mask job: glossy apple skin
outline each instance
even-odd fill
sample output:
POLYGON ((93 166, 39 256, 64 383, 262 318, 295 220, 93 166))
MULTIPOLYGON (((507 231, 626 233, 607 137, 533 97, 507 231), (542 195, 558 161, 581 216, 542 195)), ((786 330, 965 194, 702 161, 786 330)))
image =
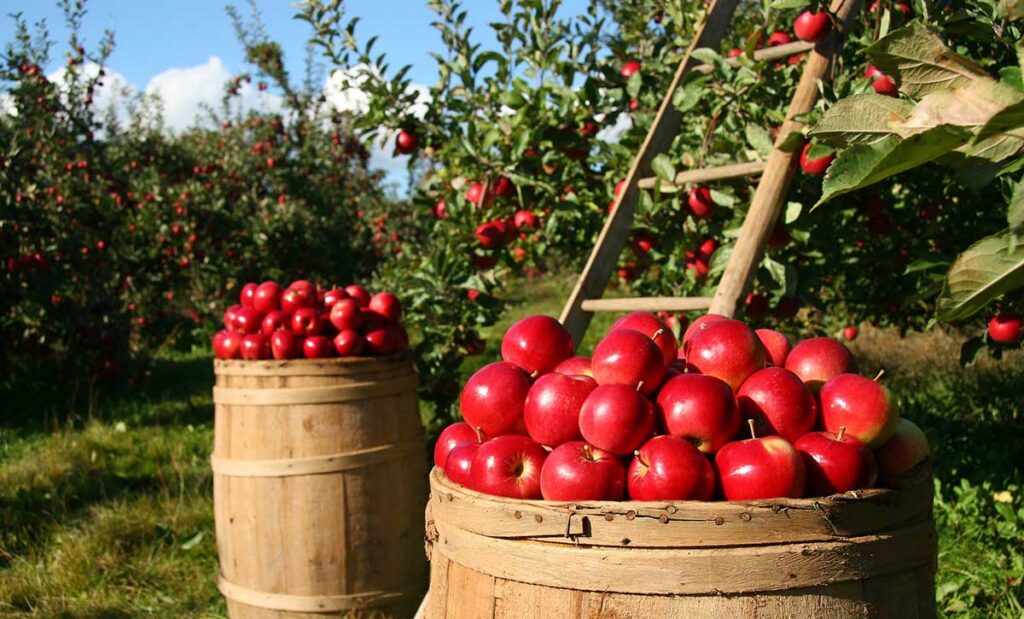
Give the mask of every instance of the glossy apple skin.
POLYGON ((444 471, 446 476, 453 482, 466 487, 472 487, 472 466, 480 447, 479 443, 473 442, 471 443, 463 443, 454 447, 449 453, 445 461, 444 471))
POLYGON ((783 368, 769 367, 756 372, 747 379, 736 393, 740 408, 741 415, 746 419, 755 419, 757 435, 778 435, 790 442, 794 442, 813 428, 817 421, 818 408, 814 396, 798 376, 783 368))
POLYGON ((434 464, 441 469, 445 469, 445 463, 451 451, 456 447, 462 444, 471 443, 478 444, 479 442, 476 431, 467 422, 454 422, 446 427, 439 435, 433 452, 434 464))
POLYGON ((766 351, 757 335, 743 322, 731 319, 711 322, 691 340, 686 360, 688 365, 700 373, 714 376, 722 380, 735 390, 753 373, 765 367, 766 361, 766 351))
POLYGON ((235 304, 226 309, 223 316, 223 325, 226 330, 234 331, 234 324, 238 311, 242 309, 243 305, 235 304))
POLYGON ((561 374, 570 375, 583 375, 593 377, 591 361, 591 357, 581 356, 575 356, 569 358, 558 364, 553 371, 561 374))
POLYGON ((242 336, 238 333, 226 330, 221 330, 216 333, 213 339, 213 346, 216 357, 220 359, 235 359, 240 358, 242 336))
POLYGON ((830 153, 824 156, 814 159, 808 158, 808 153, 812 146, 812 143, 807 143, 802 149, 800 157, 800 166, 804 173, 809 175, 816 176, 824 175, 835 157, 835 153, 830 153))
POLYGON ((852 354, 843 344, 829 337, 817 337, 803 340, 796 344, 788 356, 784 367, 800 377, 815 394, 825 382, 840 374, 849 373, 855 373, 857 369, 856 361, 852 354))
POLYGON ((274 310, 265 315, 261 323, 261 331, 264 335, 271 336, 275 331, 291 330, 291 316, 279 310, 274 310))
POLYGON ((712 217, 714 213, 716 205, 711 195, 710 189, 706 187, 696 187, 688 193, 687 204, 691 213, 696 219, 708 219, 712 217))
POLYGON ((253 308, 255 295, 258 285, 250 282, 244 285, 240 292, 240 298, 239 300, 242 307, 253 308))
POLYGON ((691 500, 710 501, 715 491, 715 477, 713 468, 706 456, 687 440, 672 435, 663 435, 652 438, 642 445, 629 466, 627 478, 629 499, 640 501, 691 500))
POLYGON ((672 330, 660 319, 656 315, 645 312, 634 312, 620 318, 609 328, 609 333, 619 329, 632 329, 650 337, 662 352, 666 366, 672 363, 677 357, 678 343, 672 330))
POLYGON ((661 350, 646 334, 630 329, 618 329, 611 332, 602 339, 595 348, 591 361, 594 377, 599 385, 617 384, 624 385, 634 389, 639 388, 643 394, 653 394, 663 381, 666 365, 661 350))
POLYGON ((927 437, 919 427, 909 420, 901 418, 897 424, 894 432, 888 441, 876 450, 874 454, 877 461, 879 473, 879 480, 884 484, 891 487, 895 477, 909 470, 927 458, 930 453, 930 449, 927 437))
POLYGON ((267 281, 260 284, 255 291, 253 299, 253 307, 257 310, 265 314, 280 309, 280 299, 282 292, 280 285, 273 281, 267 281))
POLYGON ((291 330, 298 335, 307 336, 321 335, 323 327, 322 320, 320 314, 316 309, 310 307, 298 308, 292 315, 291 322, 291 330))
POLYGON ((652 434, 655 422, 653 407, 647 398, 635 390, 624 385, 609 384, 599 386, 592 391, 585 401, 580 412, 580 431, 584 439, 593 446, 617 455, 629 455, 652 434))
POLYGON ((579 413, 585 400, 598 385, 593 378, 586 376, 569 376, 553 372, 542 376, 536 380, 529 390, 524 407, 524 423, 527 433, 536 441, 546 446, 554 447, 570 441, 575 441, 581 438, 579 427, 579 413))
POLYGON ((801 437, 794 443, 794 447, 800 454, 803 459, 807 477, 806 492, 808 496, 824 496, 873 487, 877 478, 877 467, 874 455, 866 445, 855 437, 845 434, 839 440, 837 434, 829 432, 810 432, 801 437))
POLYGON ((848 341, 852 341, 856 339, 859 334, 859 330, 857 326, 848 326, 843 329, 843 335, 844 339, 848 341))
POLYGON ((987 330, 989 339, 1004 344, 1015 344, 1021 341, 1022 337, 1022 321, 1021 316, 1014 314, 1005 314, 1001 313, 992 317, 988 324, 987 330))
POLYGON ((481 444, 474 458, 471 473, 472 482, 471 487, 476 491, 497 496, 521 499, 541 499, 540 476, 547 453, 541 445, 527 436, 509 434, 488 440, 481 444))
POLYGON ((732 390, 726 383, 712 376, 697 374, 681 374, 666 382, 659 392, 656 401, 656 414, 660 426, 666 433, 689 440, 704 454, 713 454, 736 436, 740 429, 741 419, 738 404, 732 390))
POLYGON ((754 330, 756 334, 761 341, 766 350, 768 362, 775 366, 784 367, 786 359, 791 351, 792 347, 787 336, 775 330, 766 328, 754 330))
POLYGON ((332 325, 339 331, 352 330, 357 331, 363 327, 365 323, 364 313, 357 300, 353 298, 345 298, 336 301, 330 310, 329 319, 332 325))
POLYGON ((822 11, 816 13, 805 9, 797 18, 794 22, 794 32, 799 39, 806 42, 817 43, 826 37, 830 31, 832 23, 827 13, 822 11))
POLYGON ((304 356, 301 345, 304 338, 290 331, 283 331, 276 331, 269 335, 272 357, 277 360, 294 359, 304 356))
POLYGON ((332 343, 339 357, 352 357, 359 356, 364 353, 367 344, 365 339, 361 334, 356 331, 350 330, 344 330, 339 332, 333 339, 332 343))
POLYGON ((346 298, 350 295, 343 289, 332 289, 323 293, 322 306, 329 311, 339 300, 346 298))
POLYGON ((380 292, 372 296, 367 308, 381 315, 388 321, 392 323, 397 323, 401 318, 402 311, 400 302, 394 294, 389 292, 380 292))
POLYGON ((485 436, 497 437, 504 434, 525 432, 523 417, 525 402, 531 386, 528 376, 514 364, 504 361, 492 363, 482 368, 472 375, 464 387, 460 396, 460 411, 465 421, 475 428, 480 428, 485 436))
POLYGON ((719 314, 708 313, 697 318, 689 325, 683 335, 678 354, 678 358, 684 359, 690 343, 694 337, 704 330, 711 323, 728 319, 727 317, 719 314))
POLYGON ((804 495, 806 475, 802 458, 788 441, 778 436, 772 436, 731 442, 724 446, 714 457, 724 498, 731 501, 779 498, 798 498, 804 495))
POLYGON ((385 327, 367 331, 364 337, 365 341, 365 351, 372 356, 377 356, 388 355, 396 351, 397 342, 392 331, 385 327))
POLYGON ((882 446, 894 433, 900 418, 894 398, 888 388, 877 382, 856 374, 842 374, 831 379, 821 389, 820 396, 822 428, 835 434, 841 427, 845 427, 846 434, 852 435, 874 449, 882 446))
POLYGON ((302 346, 304 356, 308 359, 312 359, 327 358, 333 356, 334 351, 331 340, 325 336, 315 335, 316 336, 306 337, 302 346))
POLYGON ((584 441, 571 441, 560 445, 549 453, 542 468, 540 482, 543 500, 560 501, 619 501, 625 496, 626 476, 625 468, 618 457, 608 452, 589 446, 584 441))
POLYGON ((271 356, 270 343, 270 339, 265 336, 261 333, 251 333, 242 337, 240 349, 241 358, 245 360, 256 360, 269 359, 271 356))
POLYGON ((512 325, 503 337, 501 344, 502 359, 521 368, 530 375, 547 373, 552 371, 563 361, 573 356, 574 344, 568 331, 556 319, 543 315, 535 315, 526 317, 512 325))
POLYGON ((361 286, 353 284, 345 287, 344 289, 348 296, 356 300, 359 304, 361 308, 368 308, 371 298, 368 292, 361 286))
MULTIPOLYGON (((301 285, 296 287, 294 283, 292 286, 285 290, 280 299, 281 310, 287 313, 292 313, 301 308, 311 308, 316 305, 317 299, 315 289, 311 289, 311 285, 301 285)), ((308 282, 303 283, 308 284, 308 282)))
POLYGON ((244 335, 259 333, 262 328, 262 320, 263 316, 256 309, 249 307, 243 307, 235 311, 233 323, 231 329, 244 335))

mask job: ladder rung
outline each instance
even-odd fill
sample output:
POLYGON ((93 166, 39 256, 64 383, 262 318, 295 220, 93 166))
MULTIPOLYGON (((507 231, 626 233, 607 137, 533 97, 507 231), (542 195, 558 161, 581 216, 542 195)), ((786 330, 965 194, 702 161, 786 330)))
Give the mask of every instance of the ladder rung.
MULTIPOLYGON (((755 51, 754 56, 755 60, 762 61, 778 60, 792 56, 812 50, 816 44, 802 41, 796 41, 789 43, 761 49, 755 51)), ((709 64, 704 64, 694 67, 694 71, 707 74, 713 71, 713 66, 709 64)), ((727 64, 734 67, 740 66, 740 59, 735 57, 726 59, 727 64)))
POLYGON ((612 312, 645 311, 649 312, 664 311, 682 311, 705 310, 709 307, 712 301, 711 297, 637 297, 635 298, 617 298, 584 300, 581 305, 582 310, 588 312, 612 312))
MULTIPOLYGON (((766 166, 766 161, 753 161, 715 167, 690 170, 678 173, 672 184, 664 183, 661 186, 662 191, 671 191, 688 183, 700 183, 747 176, 755 176, 762 173, 766 166)), ((657 176, 639 179, 638 185, 639 189, 653 189, 658 181, 657 176)))

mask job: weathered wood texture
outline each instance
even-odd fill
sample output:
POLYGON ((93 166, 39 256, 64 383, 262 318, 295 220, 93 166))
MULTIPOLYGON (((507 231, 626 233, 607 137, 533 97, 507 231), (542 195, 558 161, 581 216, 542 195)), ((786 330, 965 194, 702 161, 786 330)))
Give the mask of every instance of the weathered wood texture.
POLYGON ((931 512, 932 492, 930 469, 926 464, 907 475, 896 490, 871 490, 815 499, 740 502, 602 502, 582 504, 512 500, 479 494, 449 482, 438 469, 432 473, 426 532, 431 560, 431 589, 425 608, 426 619, 504 619, 538 617, 602 619, 634 617, 856 617, 934 617, 935 530, 931 512))
POLYGON ((582 304, 583 311, 593 312, 608 311, 612 312, 633 311, 645 311, 649 312, 664 311, 682 311, 705 310, 709 307, 712 299, 708 297, 628 297, 624 298, 600 299, 585 300, 582 304))
POLYGON ((406 355, 387 358, 277 361, 215 361, 215 442, 212 459, 217 543, 221 566, 220 589, 227 599, 230 616, 236 619, 288 619, 315 616, 412 616, 427 583, 419 514, 427 495, 424 439, 418 413, 415 373, 406 355))

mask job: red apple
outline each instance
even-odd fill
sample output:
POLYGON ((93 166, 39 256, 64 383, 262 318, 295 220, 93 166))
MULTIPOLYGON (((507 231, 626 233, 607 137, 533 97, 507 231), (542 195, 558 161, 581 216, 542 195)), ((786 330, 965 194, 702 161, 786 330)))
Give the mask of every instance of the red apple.
POLYGON ((474 458, 471 469, 472 488, 476 491, 492 495, 520 499, 541 499, 540 476, 547 453, 542 446, 526 436, 518 435, 504 435, 488 440, 481 444, 474 458))
POLYGON ((344 298, 335 302, 329 313, 329 321, 339 332, 349 330, 357 331, 362 328, 365 322, 364 314, 359 304, 359 301, 354 298, 344 298))
POLYGON ((811 432, 804 435, 794 443, 794 448, 802 455, 807 475, 807 494, 816 497, 842 493, 852 490, 870 488, 876 483, 877 467, 874 455, 866 445, 854 437, 846 434, 841 427, 840 433, 822 432, 811 432))
POLYGON ((317 299, 315 291, 303 286, 291 288, 287 288, 281 296, 280 303, 282 311, 293 315, 295 311, 302 308, 312 308, 316 305, 317 299))
POLYGON ((909 420, 900 418, 895 430, 889 440, 874 452, 878 465, 880 481, 888 486, 892 485, 895 477, 909 470, 927 458, 930 452, 929 444, 926 436, 918 426, 909 420))
POLYGON ((627 386, 619 384, 600 385, 591 392, 581 408, 579 422, 581 433, 585 441, 598 448, 619 455, 628 455, 650 436, 654 428, 654 417, 652 404, 637 391, 627 386))
POLYGON ((892 97, 899 97, 899 89, 892 77, 884 74, 881 74, 874 78, 871 84, 873 90, 879 94, 892 97))
POLYGON ((686 357, 686 363, 700 373, 714 376, 721 379, 735 390, 751 375, 758 370, 765 367, 766 359, 766 350, 757 336, 744 322, 729 319, 711 322, 690 341, 689 351, 686 357))
POLYGON ((333 339, 333 345, 335 350, 339 357, 352 357, 361 355, 367 347, 366 340, 358 331, 350 330, 341 330, 333 339))
POLYGON ((558 364, 553 371, 561 374, 570 375, 576 375, 593 376, 591 361, 590 357, 582 356, 575 356, 567 359, 558 364))
POLYGON ((791 350, 791 345, 787 337, 783 334, 771 329, 764 328, 755 330, 756 334, 761 341, 766 351, 768 360, 773 366, 784 367, 785 362, 791 350))
POLYGON ((730 501, 755 500, 777 498, 799 498, 805 493, 806 473, 801 456, 787 440, 776 436, 735 441, 727 444, 715 455, 715 463, 724 497, 730 501))
POLYGON ((292 317, 284 312, 278 310, 274 310, 265 315, 261 323, 261 332, 265 335, 269 336, 278 331, 286 330, 290 330, 292 317))
POLYGON ((617 384, 641 391, 645 395, 654 393, 661 384, 664 376, 666 365, 662 352, 650 337, 636 330, 620 328, 612 331, 599 342, 594 351, 592 358, 592 369, 595 379, 599 385, 617 384))
POLYGON ((243 306, 236 304, 226 308, 223 317, 223 325, 225 329, 234 331, 234 324, 237 313, 243 306))
POLYGON ((303 338, 290 331, 284 330, 278 330, 269 335, 270 339, 271 352, 274 359, 278 360, 293 359, 303 356, 302 346, 303 338))
POLYGON ((399 324, 391 324, 386 327, 393 341, 393 350, 396 351, 405 350, 408 346, 409 341, 407 332, 403 326, 399 324))
POLYGON ((414 153, 418 147, 418 138, 415 133, 406 129, 401 129, 396 136, 395 141, 395 152, 400 155, 408 155, 414 153))
POLYGON ((778 435, 790 442, 795 441, 813 428, 817 420, 817 405, 813 395, 804 383, 792 372, 780 367, 768 367, 756 372, 745 381, 736 393, 742 417, 756 421, 758 435, 778 435))
POLYGON ((372 356, 379 356, 388 355, 396 351, 398 343, 393 332, 386 327, 371 330, 367 329, 364 337, 366 342, 365 349, 368 354, 372 356))
POLYGON ((535 315, 524 318, 512 325, 504 335, 501 345, 502 359, 517 366, 531 375, 551 372, 563 361, 573 356, 574 344, 568 331, 556 319, 543 315, 535 315))
POLYGON ((464 422, 456 422, 447 426, 439 435, 433 453, 435 467, 436 466, 444 470, 446 461, 451 451, 456 447, 462 444, 471 443, 478 444, 481 442, 477 433, 470 425, 464 422))
POLYGON ((835 433, 843 426, 847 434, 857 438, 872 448, 881 447, 893 434, 899 421, 899 413, 891 392, 883 385, 878 382, 856 374, 838 374, 821 388, 820 395, 822 427, 826 430, 835 433))
POLYGON ((825 337, 817 337, 800 341, 792 350, 787 357, 784 367, 794 373, 803 380, 813 392, 817 392, 825 382, 840 374, 857 372, 856 360, 847 348, 839 342, 831 338, 825 337))
POLYGON ((244 285, 240 292, 240 303, 242 307, 253 308, 254 304, 255 295, 258 285, 251 282, 244 285))
POLYGON ((322 331, 323 327, 320 313, 316 309, 309 307, 303 307, 298 309, 292 314, 291 323, 291 330, 298 335, 309 336, 320 335, 322 331))
POLYGON ((331 340, 325 336, 317 335, 305 338, 302 344, 303 355, 308 359, 328 358, 332 356, 334 351, 332 345, 331 340))
POLYGON ((1015 344, 1021 341, 1022 337, 1022 320, 1020 315, 1004 313, 999 313, 992 317, 988 324, 988 336, 990 340, 1004 344, 1015 344))
POLYGON ((504 434, 525 432, 523 416, 525 404, 531 385, 528 376, 516 365, 505 361, 492 363, 482 368, 472 375, 466 383, 460 395, 460 410, 465 421, 475 428, 479 428, 486 436, 496 437, 504 434))
POLYGON ((832 23, 828 13, 824 11, 816 12, 805 10, 797 17, 794 23, 794 32, 799 39, 806 42, 817 43, 826 37, 830 31, 832 23))
POLYGON ((479 208, 485 208, 489 206, 493 203, 494 196, 490 189, 485 189, 484 183, 475 182, 469 185, 465 194, 465 200, 479 208))
POLYGON ((856 339, 859 333, 858 327, 850 325, 844 328, 843 331, 843 335, 844 339, 848 341, 852 341, 856 339))
POLYGON ((466 487, 472 487, 472 466, 481 444, 473 441, 472 443, 463 443, 454 447, 448 454, 445 461, 444 471, 446 476, 453 482, 466 487))
POLYGON ((621 75, 626 78, 630 77, 641 70, 641 63, 637 60, 626 60, 623 64, 620 70, 621 75))
POLYGON ((216 333, 213 339, 213 348, 216 357, 220 359, 236 359, 240 357, 242 336, 236 332, 225 330, 221 330, 216 333))
POLYGON ((368 307, 370 310, 376 312, 384 317, 388 321, 392 323, 397 323, 401 318, 402 311, 400 302, 396 296, 390 292, 381 292, 373 295, 370 300, 368 307))
POLYGON ((630 499, 640 501, 711 500, 715 489, 715 475, 708 458, 688 441, 676 436, 662 435, 650 439, 640 447, 628 470, 627 484, 630 499))
POLYGON ((538 216, 532 211, 523 209, 516 212, 514 216, 515 227, 523 230, 528 230, 537 228, 540 222, 538 216))
POLYGON ((329 310, 340 300, 349 297, 348 293, 343 289, 333 289, 325 292, 323 294, 322 304, 325 309, 329 310))
POLYGON ((689 344, 694 337, 702 331, 710 324, 718 321, 727 320, 727 317, 719 314, 709 313, 699 317, 690 323, 683 335, 678 357, 684 359, 689 348, 689 344))
POLYGON ((813 159, 808 158, 808 152, 812 147, 812 143, 807 143, 801 152, 800 159, 800 166, 804 173, 813 176, 819 176, 825 174, 829 166, 835 157, 835 152, 813 159))
POLYGON ((663 321, 653 314, 645 312, 634 312, 617 320, 609 330, 609 334, 618 329, 632 329, 650 337, 662 352, 665 364, 671 364, 677 357, 678 343, 672 330, 663 321))
POLYGON ((252 307, 243 307, 235 311, 232 329, 244 335, 257 333, 261 332, 263 315, 252 307))
POLYGON ((626 475, 624 466, 614 454, 592 447, 583 441, 574 441, 559 445, 547 457, 542 468, 540 480, 541 492, 544 500, 557 501, 617 501, 622 499, 625 493, 626 475))
POLYGON ((732 390, 722 381, 712 376, 696 374, 681 374, 666 382, 659 392, 656 401, 656 412, 659 423, 666 433, 690 440, 702 453, 713 454, 739 433, 741 420, 738 405, 732 390))
POLYGON ((767 47, 773 47, 779 45, 787 44, 791 42, 791 37, 787 33, 780 31, 776 31, 770 35, 767 41, 767 47))
POLYGON ((358 285, 349 285, 344 289, 348 296, 356 300, 359 304, 360 308, 368 308, 371 298, 368 292, 362 287, 358 285))
POLYGON ((701 186, 693 188, 688 195, 687 203, 691 212, 696 219, 707 219, 711 218, 715 210, 716 205, 712 198, 710 189, 706 187, 701 186))
POLYGON ((598 386, 593 378, 585 376, 568 376, 553 372, 539 377, 529 390, 524 407, 524 424, 529 435, 538 442, 549 447, 553 447, 581 438, 579 427, 579 412, 587 396, 598 386))
POLYGON ((268 313, 280 309, 280 303, 282 292, 280 285, 273 281, 267 281, 262 283, 256 288, 253 299, 253 307, 257 310, 263 313, 268 313))
POLYGON ((242 359, 249 360, 254 360, 269 359, 271 356, 270 343, 269 339, 261 333, 251 333, 242 337, 240 351, 242 359))

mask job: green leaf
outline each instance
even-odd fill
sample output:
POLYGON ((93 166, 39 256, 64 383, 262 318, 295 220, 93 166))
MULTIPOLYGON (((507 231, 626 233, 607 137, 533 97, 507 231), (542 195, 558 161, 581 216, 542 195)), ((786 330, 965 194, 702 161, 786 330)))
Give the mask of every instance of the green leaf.
POLYGON ((931 161, 961 145, 970 134, 965 128, 939 126, 904 140, 894 134, 872 144, 855 144, 840 152, 830 166, 823 183, 823 195, 814 208, 833 198, 871 185, 891 176, 931 161))
POLYGON ((1015 186, 1008 206, 1007 215, 1008 224, 1011 229, 1016 229, 1024 225, 1024 177, 1017 182, 1015 186))
POLYGON ((773 144, 769 132, 762 127, 749 122, 745 128, 745 136, 748 144, 757 151, 760 156, 764 158, 768 157, 772 149, 773 144))
POLYGON ((673 182, 676 175, 676 171, 673 163, 667 154, 661 153, 654 157, 651 163, 651 167, 658 178, 665 182, 673 182))
POLYGON ((866 48, 865 52, 879 69, 897 79, 900 91, 913 97, 919 97, 934 91, 946 88, 959 88, 976 79, 988 77, 982 68, 970 60, 954 52, 947 47, 937 33, 917 21, 893 32, 866 48))
POLYGON ((803 209, 803 204, 796 202, 787 202, 786 209, 784 215, 784 223, 788 225, 792 223, 798 219, 803 209))
POLYGON ((772 9, 779 10, 785 10, 802 8, 809 5, 808 0, 774 0, 770 6, 772 9))
POLYGON ((880 141, 894 132, 889 125, 895 121, 906 119, 914 108, 912 103, 905 100, 872 93, 849 96, 840 100, 827 110, 820 120, 809 132, 809 136, 841 146, 857 143, 872 143, 880 141))
POLYGON ((793 131, 786 136, 778 146, 778 149, 783 152, 790 153, 795 152, 801 148, 805 142, 804 137, 800 132, 793 131))
POLYGON ((1000 0, 997 9, 997 15, 1002 18, 1012 21, 1024 19, 1024 0, 1000 0))
POLYGON ((973 365, 976 361, 979 352, 985 348, 985 343, 982 337, 978 336, 965 340, 961 346, 959 357, 959 362, 962 367, 967 367, 973 365))
POLYGON ((642 84, 642 79, 641 72, 638 71, 630 76, 627 82, 626 91, 630 97, 635 99, 639 94, 642 84))
POLYGON ((945 323, 969 318, 1002 295, 1024 286, 1024 244, 1018 243, 1016 235, 1008 230, 979 241, 967 249, 955 260, 947 274, 943 291, 937 303, 937 319, 945 323))
POLYGON ((991 116, 978 132, 977 140, 983 140, 991 136, 1010 131, 1024 128, 1024 96, 1018 102, 1005 107, 991 116))

